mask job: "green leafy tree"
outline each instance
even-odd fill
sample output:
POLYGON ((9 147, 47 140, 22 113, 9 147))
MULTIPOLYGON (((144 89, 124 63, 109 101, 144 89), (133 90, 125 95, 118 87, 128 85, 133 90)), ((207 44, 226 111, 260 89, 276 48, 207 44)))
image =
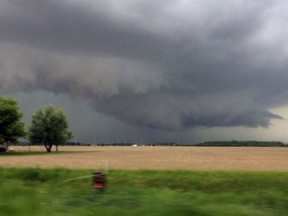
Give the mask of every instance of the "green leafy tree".
POLYGON ((62 108, 57 108, 52 105, 49 105, 45 108, 37 108, 34 113, 32 117, 32 121, 31 125, 29 129, 29 139, 32 144, 43 144, 48 152, 51 152, 52 146, 55 145, 56 147, 56 151, 58 151, 58 146, 64 144, 73 137, 71 132, 69 130, 69 126, 66 114, 62 108))
POLYGON ((24 123, 20 119, 24 116, 23 115, 19 110, 18 104, 17 100, 9 97, 4 97, 0 96, 0 144, 4 144, 4 142, 7 146, 9 143, 16 142, 18 138, 23 137, 25 137, 26 133, 25 134, 24 123))

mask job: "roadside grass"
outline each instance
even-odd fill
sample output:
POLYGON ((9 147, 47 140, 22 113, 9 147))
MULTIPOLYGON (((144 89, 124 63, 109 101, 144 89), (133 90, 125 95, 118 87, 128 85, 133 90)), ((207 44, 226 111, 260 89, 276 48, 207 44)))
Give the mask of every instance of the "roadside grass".
POLYGON ((11 168, 0 168, 0 214, 4 216, 53 215, 70 215, 74 216, 95 215, 148 215, 154 216, 163 215, 167 216, 171 215, 224 216, 283 216, 288 214, 288 173, 262 172, 204 171, 162 171, 140 170, 135 171, 119 170, 113 170, 107 175, 108 183, 105 192, 99 193, 91 188, 92 180, 92 170, 49 169, 31 168, 21 169, 11 168), (83 176, 88 178, 78 178, 83 176))

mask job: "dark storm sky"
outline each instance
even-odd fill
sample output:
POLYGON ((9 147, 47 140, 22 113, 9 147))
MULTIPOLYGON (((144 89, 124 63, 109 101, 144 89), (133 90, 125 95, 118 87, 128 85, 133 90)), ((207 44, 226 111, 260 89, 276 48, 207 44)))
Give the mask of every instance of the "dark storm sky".
MULTIPOLYGON (((52 93, 58 97, 65 97, 68 103, 81 103, 86 110, 81 113, 81 119, 104 115, 110 118, 107 128, 112 127, 114 121, 129 125, 129 130, 140 127, 148 133, 158 130, 171 132, 192 130, 196 128, 233 127, 269 127, 273 119, 282 119, 280 115, 273 113, 271 109, 287 105, 288 60, 287 33, 288 3, 280 0, 233 0, 229 1, 219 0, 201 0, 181 1, 169 0, 165 1, 131 0, 116 1, 108 0, 4 0, 0 2, 0 91, 4 94, 18 94, 23 111, 28 105, 22 97, 33 92, 42 92, 41 102, 49 101, 52 93), (94 111, 88 110, 87 106, 92 107, 94 111)), ((72 119, 72 124, 76 124, 76 120, 72 119)), ((94 124, 88 123, 89 128, 94 124)))

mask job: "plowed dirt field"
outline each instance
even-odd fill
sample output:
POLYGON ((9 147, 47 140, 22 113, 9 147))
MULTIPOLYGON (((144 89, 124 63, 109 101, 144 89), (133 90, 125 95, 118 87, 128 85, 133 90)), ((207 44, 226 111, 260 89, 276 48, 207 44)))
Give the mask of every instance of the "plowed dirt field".
MULTIPOLYGON (((67 147, 59 147, 59 153, 43 154, 38 155, 12 156, 0 155, 0 167, 29 167, 52 168, 59 167, 80 169, 84 168, 93 169, 98 169, 106 166, 110 169, 152 169, 175 170, 228 170, 259 171, 288 171, 288 148, 282 147, 190 147, 149 147, 145 146, 131 147, 67 147)), ((39 151, 45 151, 43 146, 34 146, 30 148, 30 152, 39 151)), ((29 151, 28 147, 19 147, 12 147, 18 152, 29 151)))

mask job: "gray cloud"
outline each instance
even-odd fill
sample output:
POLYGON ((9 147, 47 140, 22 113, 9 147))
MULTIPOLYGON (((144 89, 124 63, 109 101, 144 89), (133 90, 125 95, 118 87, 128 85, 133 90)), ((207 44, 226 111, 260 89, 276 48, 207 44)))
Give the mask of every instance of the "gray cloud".
POLYGON ((47 0, 43 1, 29 0, 22 1, 16 0, 9 1, 1 7, 3 11, 1 18, 1 32, 0 37, 4 40, 15 42, 22 42, 24 37, 28 42, 32 46, 65 53, 82 53, 86 55, 109 56, 117 56, 132 58, 147 58, 150 60, 161 56, 166 42, 152 32, 147 31, 141 27, 137 21, 131 18, 117 17, 111 3, 107 3, 104 1, 97 2, 101 8, 97 5, 90 7, 91 1, 89 5, 78 2, 47 0))
POLYGON ((138 125, 169 130, 184 130, 188 128, 225 126, 268 127, 272 119, 282 119, 269 111, 273 107, 286 103, 288 74, 287 73, 287 31, 282 27, 286 13, 283 1, 240 1, 236 0, 228 2, 195 0, 190 2, 184 1, 124 1, 120 3, 110 1, 26 0, 9 0, 0 2, 0 92, 31 91, 43 90, 89 100, 96 111, 110 115, 122 121, 138 125))

